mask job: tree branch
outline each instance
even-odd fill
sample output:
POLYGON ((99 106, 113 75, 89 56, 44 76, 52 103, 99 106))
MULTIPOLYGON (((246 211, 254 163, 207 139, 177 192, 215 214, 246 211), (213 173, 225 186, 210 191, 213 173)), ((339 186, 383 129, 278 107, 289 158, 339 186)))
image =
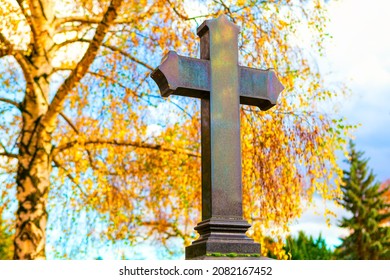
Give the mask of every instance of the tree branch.
MULTIPOLYGON (((106 44, 102 44, 102 46, 111 50, 115 52, 117 52, 126 57, 134 62, 139 64, 152 71, 154 70, 154 68, 148 64, 133 56, 127 52, 117 47, 106 44)), ((78 42, 91 44, 92 42, 91 40, 80 38, 73 38, 75 39, 68 40, 54 46, 50 51, 50 52, 57 51, 61 48, 69 44, 77 43, 78 42)), ((67 70, 72 70, 70 69, 64 69, 67 70)))
POLYGON ((10 104, 14 106, 20 110, 21 110, 20 104, 17 102, 6 98, 0 97, 0 101, 3 102, 10 104))
POLYGON ((64 150, 71 148, 77 144, 83 144, 84 146, 93 145, 110 145, 130 147, 146 149, 150 149, 160 151, 166 152, 170 152, 186 154, 187 156, 200 158, 201 157, 200 153, 197 153, 187 149, 177 148, 173 148, 165 147, 161 145, 157 144, 153 144, 141 142, 132 141, 128 141, 108 140, 98 139, 96 140, 88 140, 82 143, 77 140, 72 141, 58 147, 54 149, 53 153, 58 153, 64 150))
POLYGON ((80 16, 69 16, 71 17, 56 18, 54 22, 54 25, 57 30, 61 25, 62 25, 66 23, 73 23, 73 22, 89 24, 100 24, 102 21, 102 17, 98 17, 80 16))
POLYGON ((78 142, 77 140, 73 140, 75 141, 71 141, 57 147, 53 149, 53 154, 55 155, 67 149, 74 147, 78 142))
POLYGON ((59 88, 53 99, 52 103, 50 104, 47 112, 41 120, 40 132, 45 127, 54 127, 54 123, 56 118, 62 109, 66 98, 69 93, 73 88, 84 76, 87 73, 88 69, 93 62, 108 30, 110 26, 117 16, 117 11, 121 4, 122 0, 112 0, 105 14, 101 23, 99 23, 94 36, 86 52, 75 68, 64 82, 59 88))
POLYGON ((53 161, 56 167, 59 168, 63 169, 66 173, 66 175, 78 188, 87 198, 87 195, 81 187, 76 181, 75 179, 66 168, 61 165, 54 157, 53 160, 53 161))
POLYGON ((177 16, 178 16, 182 19, 185 20, 189 20, 190 18, 186 15, 182 13, 179 11, 178 10, 175 5, 172 4, 170 0, 167 0, 167 2, 173 10, 177 16))
MULTIPOLYGON (((112 78, 105 75, 94 72, 89 71, 87 74, 91 74, 90 75, 98 77, 110 82, 115 83, 113 84, 120 86, 118 87, 122 88, 126 90, 129 90, 129 88, 124 85, 116 80, 112 78)), ((139 96, 135 94, 135 96, 136 96, 140 97, 139 96)))
MULTIPOLYGON (((30 14, 27 8, 29 8, 29 4, 28 3, 27 5, 25 0, 17 0, 19 6, 31 30, 32 31, 33 31, 34 26, 33 25, 31 15, 31 8, 30 10, 30 14)), ((34 39, 33 36, 33 32, 32 32, 30 34, 30 44, 32 44, 34 39)))
MULTIPOLYGON (((106 44, 102 44, 102 46, 111 50, 115 52, 117 52, 131 60, 139 64, 152 71, 154 70, 154 68, 146 63, 133 56, 127 52, 117 47, 106 44)), ((92 41, 87 39, 79 38, 73 38, 75 39, 68 40, 54 46, 50 51, 57 51, 61 48, 69 44, 71 44, 79 42, 84 43, 89 43, 89 45, 92 41)))
POLYGON ((191 20, 195 20, 199 18, 206 18, 211 16, 209 15, 215 15, 218 13, 215 13, 203 15, 196 16, 190 17, 186 15, 181 12, 176 8, 175 4, 172 4, 170 0, 167 0, 167 2, 173 10, 178 17, 186 21, 191 20))
POLYGON ((65 120, 76 133, 79 134, 79 130, 76 127, 66 115, 62 112, 60 112, 60 116, 65 120))
POLYGON ((139 64, 152 71, 155 69, 151 66, 138 59, 131 55, 127 52, 117 47, 105 44, 103 44, 103 48, 104 47, 108 48, 115 52, 117 52, 135 62, 139 64))
MULTIPOLYGON (((30 27, 32 35, 30 44, 31 44, 33 48, 35 53, 39 56, 46 56, 47 39, 50 38, 50 41, 52 41, 51 34, 51 25, 53 18, 54 13, 53 9, 53 5, 52 1, 34 0, 29 0, 28 5, 31 15, 31 17, 28 16, 26 19, 30 27)), ((25 12, 27 15, 28 13, 26 10, 25 12)))
POLYGON ((8 152, 4 145, 0 142, 1 147, 3 148, 3 152, 0 152, 0 156, 5 156, 11 158, 16 158, 17 160, 18 156, 19 155, 8 152))
MULTIPOLYGON (((27 88, 31 90, 32 92, 32 86, 34 82, 30 74, 28 63, 23 55, 20 50, 15 50, 13 46, 4 36, 0 31, 0 43, 3 43, 6 48, 4 51, 3 51, 5 55, 13 55, 15 59, 19 64, 22 70, 27 84, 27 88)), ((2 50, 0 50, 0 55, 2 52, 2 50)))
POLYGON ((0 152, 0 156, 5 156, 6 157, 13 158, 17 159, 18 157, 18 155, 9 153, 7 152, 0 152))
POLYGON ((4 57, 5 56, 12 55, 12 50, 11 50, 7 48, 2 48, 1 44, 0 46, 0 58, 4 57))
MULTIPOLYGON (((61 25, 68 23, 73 23, 78 22, 76 23, 91 24, 99 24, 103 21, 103 17, 92 17, 87 15, 85 16, 73 16, 57 18, 54 21, 54 25, 57 30, 61 25)), ((136 23, 145 18, 149 11, 146 11, 144 15, 140 16, 138 16, 135 18, 116 18, 113 20, 113 24, 131 24, 136 23)))
POLYGON ((1 29, 0 31, 0 58, 8 55, 12 55, 14 51, 13 50, 13 46, 4 36, 1 32, 1 29))
MULTIPOLYGON (((70 39, 63 42, 57 44, 57 43, 52 46, 48 51, 49 53, 56 52, 63 47, 70 44, 77 43, 87 43, 89 44, 93 41, 82 38, 77 38, 79 37, 71 39, 70 39)), ((72 71, 75 69, 66 69, 72 71)))
POLYGON ((104 140, 103 139, 99 140, 89 140, 84 143, 86 145, 102 145, 106 144, 120 146, 129 146, 139 148, 151 149, 161 151, 178 153, 182 153, 192 157, 200 157, 200 154, 189 150, 188 149, 174 148, 170 148, 157 144, 153 144, 141 142, 129 141, 108 140, 104 140))

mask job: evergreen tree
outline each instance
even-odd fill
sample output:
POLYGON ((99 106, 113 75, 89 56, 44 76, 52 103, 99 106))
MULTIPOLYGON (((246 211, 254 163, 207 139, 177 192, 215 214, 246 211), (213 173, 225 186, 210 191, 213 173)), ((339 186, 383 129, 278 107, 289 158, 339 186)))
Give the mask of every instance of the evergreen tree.
POLYGON ((13 258, 13 240, 12 235, 8 229, 4 222, 0 216, 0 260, 9 260, 13 258))
MULTIPOLYGON (((300 231, 297 237, 288 236, 285 241, 283 249, 288 257, 292 260, 328 260, 333 259, 333 251, 328 248, 325 240, 320 233, 317 239, 315 239, 311 236, 308 236, 302 231, 300 231)), ((267 253, 267 257, 277 259, 277 256, 273 252, 272 248, 274 248, 277 243, 270 237, 266 237, 266 247, 272 249, 267 253)))
POLYGON ((390 227, 386 226, 384 222, 390 215, 390 205, 385 202, 383 194, 388 191, 388 187, 379 190, 380 184, 374 183, 375 177, 371 171, 369 171, 367 166, 368 160, 363 158, 363 152, 359 152, 355 150, 355 145, 351 140, 350 147, 349 157, 347 161, 349 165, 349 170, 345 171, 343 178, 344 186, 342 186, 343 196, 341 203, 352 216, 349 218, 344 217, 338 226, 351 230, 349 236, 341 239, 342 243, 336 250, 338 258, 345 259, 358 259, 365 260, 369 259, 373 260, 378 259, 390 259, 390 227))
POLYGON ((332 255, 333 255, 331 250, 327 248, 325 239, 323 239, 321 233, 316 240, 312 236, 308 236, 301 230, 296 238, 289 236, 286 241, 285 251, 290 255, 292 260, 328 260, 332 259, 332 255))

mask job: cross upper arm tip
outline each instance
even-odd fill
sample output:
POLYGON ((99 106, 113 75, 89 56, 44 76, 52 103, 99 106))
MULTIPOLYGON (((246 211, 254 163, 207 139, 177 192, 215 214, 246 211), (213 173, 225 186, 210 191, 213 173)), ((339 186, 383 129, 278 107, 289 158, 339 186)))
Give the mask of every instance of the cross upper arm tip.
POLYGON ((229 29, 238 34, 240 31, 240 27, 229 20, 228 16, 224 14, 223 14, 218 17, 219 18, 214 19, 206 20, 198 27, 197 31, 198 37, 202 37, 205 32, 210 29, 217 28, 221 28, 221 26, 229 27, 229 29))
POLYGON ((166 52, 161 60, 160 64, 161 64, 169 58, 178 57, 178 55, 176 51, 170 50, 166 52))

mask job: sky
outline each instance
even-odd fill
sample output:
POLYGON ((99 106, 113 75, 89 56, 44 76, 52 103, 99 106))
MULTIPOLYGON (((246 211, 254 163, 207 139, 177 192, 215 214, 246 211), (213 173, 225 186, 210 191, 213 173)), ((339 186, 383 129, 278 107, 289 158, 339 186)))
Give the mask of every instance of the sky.
MULTIPOLYGON (((333 37, 326 46, 325 56, 319 59, 320 70, 329 75, 328 79, 335 82, 340 81, 345 82, 351 92, 338 103, 339 114, 345 117, 350 124, 361 124, 353 134, 357 150, 364 151, 365 157, 369 158, 368 166, 372 169, 378 181, 382 182, 390 178, 390 35, 390 0, 341 0, 329 2, 329 9, 330 23, 328 24, 329 32, 333 37)), ((332 218, 332 226, 328 228, 322 216, 323 210, 322 202, 317 199, 317 206, 306 211, 298 223, 292 226, 292 233, 302 230, 317 237, 320 232, 330 246, 339 245, 338 237, 348 233, 336 227, 337 220, 332 218)), ((331 208, 340 217, 346 214, 343 210, 332 206, 331 208)))
POLYGON ((346 98, 340 109, 342 114, 351 122, 362 124, 355 133, 357 149, 364 151, 370 159, 369 164, 380 182, 390 178, 390 46, 390 38, 389 34, 390 20, 390 1, 386 0, 344 0, 331 6, 331 19, 330 32, 333 36, 333 43, 328 46, 328 60, 335 76, 346 81, 351 91, 350 96, 346 98))

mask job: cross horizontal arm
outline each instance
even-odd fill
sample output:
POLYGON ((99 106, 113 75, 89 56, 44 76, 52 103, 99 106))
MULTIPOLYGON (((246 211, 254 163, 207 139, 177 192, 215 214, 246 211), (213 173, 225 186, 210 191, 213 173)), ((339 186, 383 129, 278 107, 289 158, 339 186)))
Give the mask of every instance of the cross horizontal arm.
MULTIPOLYGON (((170 51, 163 59, 160 66, 154 70, 151 76, 156 82, 159 87, 162 96, 167 97, 172 94, 177 95, 200 98, 208 96, 211 87, 210 68, 210 60, 196 59, 177 55, 175 51, 170 51)), ((267 110, 275 105, 278 97, 284 88, 278 79, 273 69, 263 70, 239 66, 240 74, 239 81, 240 85, 239 89, 240 93, 240 104, 257 106, 262 110, 267 110)))
POLYGON ((210 64, 208 60, 196 59, 177 55, 177 53, 173 51, 169 51, 167 55, 162 60, 161 65, 152 72, 151 77, 156 82, 159 87, 162 97, 167 97, 172 94, 177 95, 201 98, 204 94, 208 94, 210 90, 210 64))
POLYGON ((259 107, 262 111, 268 110, 276 104, 279 94, 283 91, 284 87, 278 79, 274 70, 272 69, 262 70, 240 66, 240 104, 251 105, 259 107))

